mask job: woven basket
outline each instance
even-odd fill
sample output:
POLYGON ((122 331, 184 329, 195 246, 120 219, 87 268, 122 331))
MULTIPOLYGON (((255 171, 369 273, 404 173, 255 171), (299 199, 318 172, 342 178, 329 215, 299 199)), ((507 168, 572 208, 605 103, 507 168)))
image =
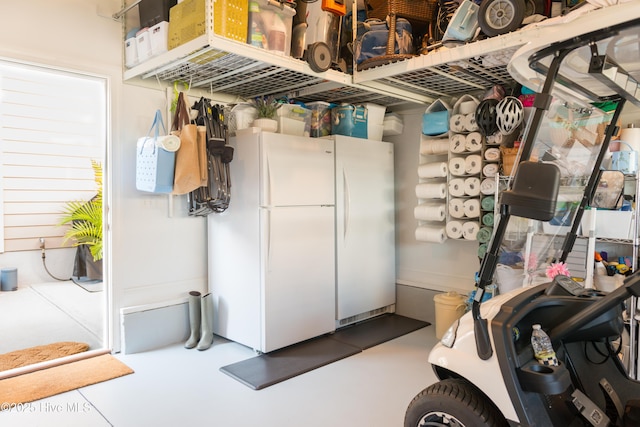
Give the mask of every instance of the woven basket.
POLYGON ((395 14, 399 17, 422 22, 432 22, 437 5, 437 1, 429 0, 366 0, 368 13, 366 14, 370 18, 378 18, 384 21, 389 14, 395 14))
POLYGON ((519 148, 509 148, 500 146, 500 150, 502 155, 502 171, 503 175, 512 175, 512 173, 518 157, 519 148))

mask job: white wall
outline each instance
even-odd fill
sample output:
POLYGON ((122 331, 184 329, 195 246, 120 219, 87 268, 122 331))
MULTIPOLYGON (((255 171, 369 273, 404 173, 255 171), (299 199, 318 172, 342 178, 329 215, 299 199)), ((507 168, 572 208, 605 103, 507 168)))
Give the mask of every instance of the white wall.
MULTIPOLYGON (((120 341, 118 323, 120 308, 179 298, 191 290, 205 291, 206 287, 206 221, 202 218, 187 218, 184 197, 176 197, 174 213, 170 215, 168 196, 145 195, 135 190, 135 143, 137 138, 146 135, 156 109, 166 110, 165 90, 154 82, 148 88, 122 83, 122 49, 123 31, 122 24, 109 18, 113 13, 121 9, 122 2, 117 0, 25 0, 18 2, 3 1, 0 17, 0 56, 96 74, 109 78, 111 101, 110 113, 112 122, 107 169, 109 180, 105 206, 109 209, 111 236, 105 260, 106 277, 112 285, 112 301, 113 349, 118 350, 120 341)), ((40 252, 28 252, 10 255, 11 261, 25 268, 30 262, 37 263, 33 268, 41 268, 40 252)), ((62 256, 47 253, 47 265, 55 272, 69 261, 62 256)))
POLYGON ((417 170, 420 158, 419 151, 423 109, 401 112, 404 124, 403 135, 383 138, 394 143, 395 161, 396 220, 396 257, 397 283, 421 288, 437 290, 456 290, 460 292, 468 292, 474 288, 474 274, 479 268, 479 261, 477 257, 477 242, 454 240, 449 239, 442 244, 429 243, 416 241, 414 234, 417 223, 413 215, 413 211, 418 202, 415 193, 415 186, 418 182, 417 170))

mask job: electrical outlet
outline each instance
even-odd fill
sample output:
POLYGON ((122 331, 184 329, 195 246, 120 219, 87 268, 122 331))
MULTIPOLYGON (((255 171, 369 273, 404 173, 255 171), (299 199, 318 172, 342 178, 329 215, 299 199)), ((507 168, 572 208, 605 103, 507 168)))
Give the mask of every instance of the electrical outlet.
POLYGON ((45 239, 42 237, 39 238, 40 249, 45 249, 45 239))

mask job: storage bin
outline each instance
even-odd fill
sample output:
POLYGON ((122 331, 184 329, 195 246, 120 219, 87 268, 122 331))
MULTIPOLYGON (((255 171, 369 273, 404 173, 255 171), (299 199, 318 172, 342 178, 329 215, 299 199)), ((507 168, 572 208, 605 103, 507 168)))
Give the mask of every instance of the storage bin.
POLYGON ((289 104, 283 104, 277 109, 278 123, 278 133, 301 136, 310 136, 311 118, 311 110, 310 110, 299 105, 289 104))
POLYGON ((124 44, 125 48, 125 64, 127 68, 131 68, 139 63, 138 58, 136 37, 132 37, 125 40, 124 44))
POLYGON ((582 231, 582 235, 588 236, 591 222, 591 216, 595 211, 595 238, 625 239, 633 239, 633 211, 601 210, 590 209, 584 211, 581 223, 582 231))
POLYGON ((571 230, 572 222, 580 203, 576 198, 580 196, 560 194, 558 197, 556 204, 556 209, 553 218, 548 222, 542 222, 543 229, 544 233, 549 234, 565 235, 567 233, 571 230))
POLYGON ((147 60, 152 56, 151 50, 150 31, 146 28, 136 33, 136 45, 139 64, 147 60))
POLYGON ((383 136, 391 136, 398 135, 402 134, 403 130, 403 121, 398 115, 393 113, 388 113, 390 114, 386 114, 383 123, 383 136))
POLYGON ((306 105, 311 111, 310 136, 313 137, 322 137, 331 135, 331 104, 321 101, 307 103, 306 105))
POLYGON ((336 134, 361 138, 368 138, 367 111, 364 106, 342 105, 333 108, 331 111, 332 125, 332 134, 336 134))
POLYGON ((296 13, 295 9, 283 4, 279 7, 271 4, 266 0, 251 0, 249 3, 249 31, 247 39, 247 43, 270 51, 281 55, 290 56, 291 44, 292 20, 296 13))
POLYGON ((155 56, 168 51, 168 33, 169 21, 164 21, 155 25, 148 30, 149 34, 149 38, 151 47, 151 55, 155 56))
POLYGON ((369 103, 364 103, 365 107, 367 110, 367 114, 368 138, 374 140, 381 140, 383 133, 383 126, 384 118, 386 111, 386 107, 377 104, 369 103))
POLYGON ((170 9, 177 4, 177 0, 141 0, 138 6, 140 21, 140 28, 151 27, 162 21, 169 21, 170 13, 170 9))
POLYGON ((383 124, 373 124, 369 123, 367 127, 367 138, 371 140, 380 141, 382 140, 383 134, 383 124))
POLYGON ((435 295, 433 299, 435 304, 435 324, 436 338, 441 339, 444 334, 454 321, 458 319, 465 313, 466 307, 465 297, 454 291, 435 295))
POLYGON ((237 130, 248 129, 257 116, 257 109, 248 103, 240 103, 232 108, 230 112, 229 119, 229 123, 228 127, 231 135, 235 134, 237 130))
POLYGON ((437 99, 426 109, 422 119, 422 134, 429 136, 438 136, 446 134, 449 130, 449 118, 451 109, 447 103, 441 99, 437 99))
POLYGON ((205 0, 185 0, 171 8, 169 20, 169 42, 168 40, 169 49, 173 49, 206 33, 206 24, 205 15, 206 7, 205 0))
POLYGON ((245 0, 214 0, 213 4, 214 12, 213 28, 215 34, 223 37, 242 42, 247 41, 248 17, 248 2, 245 0))

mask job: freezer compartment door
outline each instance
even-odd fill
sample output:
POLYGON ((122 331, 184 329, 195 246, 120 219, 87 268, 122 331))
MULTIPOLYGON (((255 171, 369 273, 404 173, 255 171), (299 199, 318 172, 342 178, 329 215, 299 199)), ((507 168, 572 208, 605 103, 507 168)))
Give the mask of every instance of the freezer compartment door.
POLYGON ((261 206, 268 207, 275 206, 334 205, 335 201, 334 178, 334 141, 315 138, 309 138, 280 134, 263 133, 261 149, 261 206))
POLYGON ((262 352, 268 352, 333 331, 335 326, 335 282, 334 207, 284 207, 271 209, 261 209, 261 224, 264 230, 262 243, 263 279, 262 309, 263 317, 262 352))
POLYGON ((337 321, 396 303, 395 302, 395 257, 393 144, 343 137, 336 137, 336 223, 337 279, 337 321))

